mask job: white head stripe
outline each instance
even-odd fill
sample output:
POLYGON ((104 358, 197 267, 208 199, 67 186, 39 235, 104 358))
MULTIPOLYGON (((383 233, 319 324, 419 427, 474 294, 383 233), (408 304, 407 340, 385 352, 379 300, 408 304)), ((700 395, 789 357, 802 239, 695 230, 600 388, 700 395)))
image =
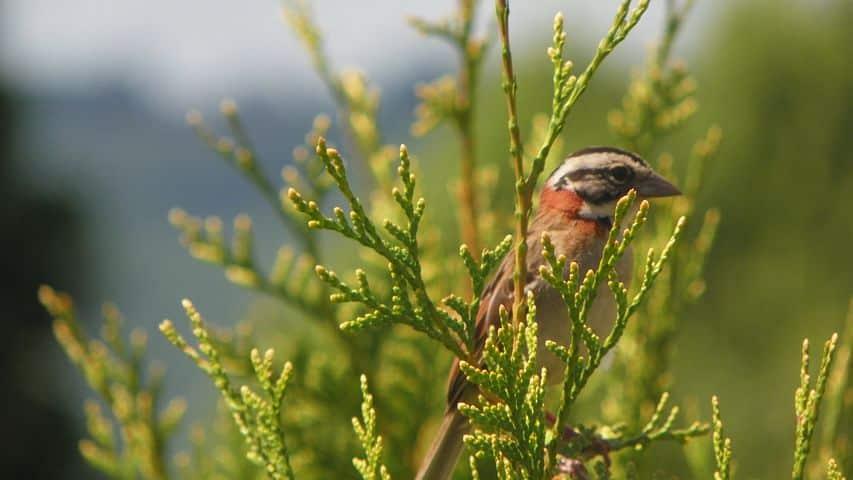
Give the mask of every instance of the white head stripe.
POLYGON ((556 169, 550 178, 548 184, 552 187, 557 187, 561 180, 567 175, 574 171, 600 169, 616 162, 613 152, 594 152, 567 158, 562 165, 556 169))
POLYGON ((569 162, 564 162, 558 169, 554 171, 548 183, 552 188, 557 187, 561 180, 572 171, 576 169, 574 165, 569 162))

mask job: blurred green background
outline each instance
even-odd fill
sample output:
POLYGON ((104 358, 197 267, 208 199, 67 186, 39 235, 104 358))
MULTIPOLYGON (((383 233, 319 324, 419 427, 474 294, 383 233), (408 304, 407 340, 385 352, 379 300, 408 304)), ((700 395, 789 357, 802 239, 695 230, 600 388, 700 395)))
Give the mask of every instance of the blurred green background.
MULTIPOLYGON (((685 60, 698 82, 699 112, 687 127, 668 140, 667 149, 682 152, 713 123, 723 127, 722 150, 708 169, 699 207, 719 206, 723 220, 707 265, 707 293, 683 318, 676 343, 674 370, 677 403, 695 405, 703 419, 709 416, 708 399, 713 393, 721 397, 728 434, 733 438, 738 478, 780 478, 788 473, 793 442, 793 393, 798 381, 799 345, 804 336, 816 345, 841 327, 853 286, 853 82, 853 3, 846 1, 701 1, 679 40, 676 57, 685 60)), ((35 306, 35 286, 47 280, 79 297, 84 315, 96 319, 97 300, 114 299, 136 323, 151 330, 163 316, 179 317, 178 298, 192 297, 213 322, 227 324, 244 316, 254 296, 227 286, 216 271, 186 258, 164 218, 168 208, 178 203, 193 212, 226 216, 248 210, 256 220, 261 252, 270 253, 282 236, 271 214, 247 186, 198 146, 177 112, 186 106, 152 107, 151 93, 128 77, 79 83, 67 88, 31 85, 14 72, 15 60, 6 62, 0 143, 0 176, 3 283, 3 329, 11 345, 2 355, 3 397, 21 424, 5 422, 0 470, 5 475, 37 472, 33 478, 81 478, 73 440, 81 436, 79 405, 84 393, 48 335, 47 319, 35 306), (19 446, 38 438, 55 439, 37 459, 19 446)), ((376 65, 396 65, 378 78, 383 90, 382 120, 389 143, 407 143, 425 167, 423 180, 433 213, 450 207, 444 172, 455 172, 453 136, 443 130, 424 140, 412 140, 406 130, 414 103, 411 86, 453 68, 440 45, 423 58, 409 51, 403 68, 395 56, 361 52, 376 65)), ((517 50, 521 113, 525 118, 549 106, 550 70, 544 55, 554 6, 568 13, 569 56, 582 65, 608 20, 581 2, 548 2, 548 11, 518 19, 526 24, 525 51, 517 50)), ((320 85, 312 85, 303 98, 269 89, 236 97, 272 172, 285 163, 315 114, 332 108, 320 85)), ((615 142, 607 127, 606 114, 618 105, 631 75, 644 61, 641 40, 629 38, 626 46, 605 65, 567 124, 566 149, 615 142)), ((505 114, 493 57, 483 78, 478 115, 481 158, 506 166, 505 114)), ((178 392, 189 386, 192 399, 211 394, 204 380, 158 338, 152 353, 173 364, 171 391, 178 392)), ((511 209, 510 177, 504 173, 498 183, 497 206, 511 209)), ((653 39, 660 27, 660 15, 645 19, 640 38, 653 39)), ((318 13, 334 17, 336 2, 318 2, 318 13)), ((432 6, 424 15, 436 17, 451 9, 452 5, 432 6)), ((16 10, 0 11, 6 24, 14 23, 16 10)), ((329 44, 347 41, 327 30, 329 44)), ((491 5, 484 5, 485 17, 491 23, 491 5)))

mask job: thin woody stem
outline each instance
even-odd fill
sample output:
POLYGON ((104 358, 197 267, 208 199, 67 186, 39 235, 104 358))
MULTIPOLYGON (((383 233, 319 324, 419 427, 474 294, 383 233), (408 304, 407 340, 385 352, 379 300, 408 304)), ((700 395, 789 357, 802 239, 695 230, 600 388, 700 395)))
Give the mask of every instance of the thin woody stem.
POLYGON ((470 249, 475 258, 479 256, 480 244, 477 217, 477 195, 475 182, 476 156, 473 126, 474 97, 482 54, 479 50, 480 46, 472 44, 470 39, 475 0, 460 0, 460 10, 462 17, 462 26, 458 40, 458 46, 461 57, 457 96, 457 126, 461 139, 460 148, 461 173, 459 194, 460 200, 460 228, 463 241, 470 249))
POLYGON ((663 67, 670 55, 674 39, 685 18, 694 4, 694 0, 687 0, 680 9, 676 5, 675 0, 668 0, 666 6, 666 15, 664 29, 664 34, 655 56, 655 62, 659 67, 663 67))
POLYGON ((459 125, 461 136, 461 181, 459 194, 460 200, 460 228, 463 241, 470 249, 475 258, 479 259, 480 243, 477 216, 477 199, 474 176, 476 160, 474 139, 471 130, 470 111, 464 114, 460 114, 459 125))
POLYGON ((501 50, 503 73, 503 87, 509 119, 508 126, 510 141, 510 151, 515 179, 515 205, 516 227, 515 267, 513 276, 514 284, 513 323, 518 323, 524 316, 526 309, 524 294, 524 285, 527 274, 526 262, 527 246, 526 242, 530 212, 532 205, 532 189, 528 188, 524 173, 522 141, 518 124, 517 103, 516 99, 517 85, 514 72, 510 47, 509 30, 509 11, 508 0, 496 0, 496 12, 501 43, 501 50))

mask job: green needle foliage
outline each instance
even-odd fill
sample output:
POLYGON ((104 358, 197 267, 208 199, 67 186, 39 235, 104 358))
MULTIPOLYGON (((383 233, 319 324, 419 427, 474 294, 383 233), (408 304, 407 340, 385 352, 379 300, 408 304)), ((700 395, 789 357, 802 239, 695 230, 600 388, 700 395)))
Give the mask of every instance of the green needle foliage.
MULTIPOLYGON (((417 87, 418 106, 411 132, 422 137, 446 122, 458 138, 458 178, 449 178, 447 188, 457 193, 454 209, 434 215, 420 186, 431 178, 405 146, 388 145, 377 121, 381 97, 363 73, 337 70, 325 53, 322 31, 304 1, 284 1, 284 18, 305 47, 318 76, 334 100, 344 139, 330 140, 331 116, 319 115, 277 180, 268 174, 234 100, 219 105, 228 133, 220 136, 195 110, 186 118, 200 140, 250 184, 280 220, 288 239, 269 264, 257 255, 251 217, 238 215, 229 234, 217 216, 200 218, 176 208, 168 215, 190 256, 221 269, 229 282, 279 301, 284 310, 281 325, 252 319, 231 329, 211 329, 189 301, 183 302, 196 345, 191 345, 168 319, 159 326, 162 334, 210 378, 220 398, 217 422, 191 429, 189 453, 179 453, 173 470, 165 459, 166 443, 185 411, 179 398, 159 410, 161 369, 143 369, 144 333, 133 332, 127 344, 121 339, 119 314, 106 307, 103 341, 89 339, 77 323, 70 299, 44 286, 39 298, 54 318, 54 334, 101 401, 86 404, 89 436, 79 447, 86 460, 112 478, 284 478, 407 478, 416 470, 443 406, 443 376, 451 354, 480 395, 458 406, 473 426, 466 438, 471 478, 531 479, 650 478, 661 466, 651 446, 664 441, 682 444, 712 431, 711 447, 699 445, 716 462, 715 480, 732 479, 731 441, 724 436, 717 397, 712 398, 712 425, 696 421, 679 428, 679 407, 670 407, 670 354, 679 322, 704 292, 703 266, 721 216, 714 208, 699 213, 695 205, 706 166, 718 151, 721 130, 711 125, 688 153, 664 153, 662 144, 696 112, 696 83, 685 68, 669 58, 692 2, 669 1, 662 38, 608 121, 620 143, 650 159, 658 170, 684 187, 685 196, 662 205, 654 217, 633 191, 621 199, 598 267, 583 273, 572 259, 557 257, 547 234, 541 238, 546 265, 536 272, 526 272, 528 225, 538 184, 550 154, 559 150, 565 123, 605 59, 642 19, 650 2, 623 0, 585 69, 576 75, 565 55, 567 37, 562 14, 555 15, 547 55, 553 75, 549 113, 536 115, 527 139, 520 130, 517 80, 510 43, 509 0, 496 0, 497 39, 474 36, 477 0, 459 0, 452 16, 440 21, 413 19, 409 23, 422 34, 446 40, 459 56, 458 71, 417 87), (489 44, 499 45, 509 145, 515 211, 514 236, 503 231, 509 216, 494 206, 501 167, 477 158, 477 93, 489 44), (559 371, 548 371, 540 365, 536 303, 523 289, 527 275, 538 275, 560 294, 571 322, 568 345, 548 340, 544 347, 563 361, 559 371), (476 346, 476 322, 481 297, 496 267, 510 254, 514 265, 514 304, 489 331, 481 353, 476 346), (616 312, 610 332, 600 337, 586 322, 596 295, 614 295, 616 312), (614 268, 630 246, 648 254, 639 258, 631 291, 617 276, 614 268), (261 353, 249 325, 257 324, 289 362, 277 360, 273 348, 261 353), (444 220, 458 226, 459 241, 444 231, 444 220), (560 385, 551 396, 548 384, 560 385), (345 278, 334 271, 353 271, 345 278)), ((793 479, 804 478, 813 438, 820 442, 812 476, 839 480, 849 452, 846 441, 853 314, 843 337, 827 342, 815 382, 810 381, 806 342, 797 398, 793 479)))
POLYGON ((365 458, 353 458, 353 464, 364 480, 390 480, 391 477, 386 467, 381 463, 382 451, 382 438, 377 434, 376 413, 373 404, 373 398, 369 391, 366 377, 361 375, 361 387, 363 400, 362 405, 362 421, 354 417, 352 422, 355 433, 365 453, 365 458))
POLYGON ((715 395, 712 400, 713 446, 717 470, 714 474, 714 480, 728 480, 731 478, 730 473, 731 447, 731 439, 724 437, 723 426, 718 399, 715 395))
POLYGON ((474 38, 472 34, 473 21, 478 2, 474 0, 460 0, 455 15, 438 23, 431 22, 417 18, 410 18, 410 24, 423 34, 443 39, 452 45, 459 55, 460 63, 458 77, 444 76, 429 84, 419 86, 415 93, 422 101, 415 111, 416 120, 412 126, 412 133, 417 136, 423 136, 445 120, 450 120, 455 127, 460 138, 460 180, 458 188, 459 219, 461 238, 474 252, 479 251, 481 231, 483 227, 478 220, 481 200, 477 193, 481 186, 475 176, 478 168, 475 146, 474 123, 474 101, 485 52, 488 46, 488 39, 474 38))
MULTIPOLYGON (((843 332, 840 338, 834 360, 827 381, 824 403, 820 432, 820 455, 821 461, 835 461, 830 458, 834 455, 839 466, 849 465, 851 449, 850 428, 853 423, 849 406, 853 399, 853 363, 851 359, 853 355, 853 300, 851 300, 843 332)), ((816 461, 815 467, 823 468, 816 461)), ((812 476, 818 475, 817 470, 812 476)))
MULTIPOLYGON (((619 236, 619 227, 636 199, 636 192, 631 192, 618 202, 612 228, 598 268, 590 271, 581 279, 577 263, 567 264, 566 257, 556 258, 548 236, 543 235, 544 255, 550 266, 541 268, 540 275, 561 294, 572 321, 570 345, 562 345, 548 340, 545 346, 566 364, 562 385, 562 395, 552 427, 545 427, 545 371, 539 369, 536 360, 537 337, 535 323, 536 312, 532 297, 528 297, 527 320, 520 324, 509 323, 506 310, 502 312, 502 327, 490 330, 483 356, 483 368, 462 361, 460 367, 467 378, 485 392, 477 405, 460 405, 460 411, 470 418, 476 429, 466 440, 476 455, 492 459, 500 478, 514 478, 521 470, 523 478, 543 478, 572 464, 583 465, 582 459, 629 447, 640 448, 656 440, 667 439, 682 441, 707 433, 708 426, 696 423, 686 429, 673 429, 678 409, 672 409, 662 423, 661 418, 668 396, 664 394, 651 418, 637 435, 630 435, 618 427, 607 427, 601 431, 580 425, 566 433, 570 409, 605 355, 616 346, 630 318, 639 306, 661 271, 680 235, 684 221, 680 221, 670 240, 658 258, 651 249, 646 258, 646 269, 637 292, 629 298, 627 288, 616 278, 615 266, 647 218, 648 202, 642 203, 628 228, 619 236), (606 278, 616 300, 618 316, 609 335, 602 340, 585 322, 599 286, 606 278)), ((605 464, 601 471, 610 473, 605 464)))
POLYGON ((357 71, 347 71, 336 73, 325 53, 322 34, 319 27, 313 20, 311 10, 304 0, 283 0, 283 17, 305 47, 318 75, 338 105, 341 120, 362 159, 368 164, 378 185, 387 186, 388 174, 388 166, 393 159, 393 151, 382 145, 381 135, 376 118, 379 107, 379 92, 369 86, 364 75, 357 71))
MULTIPOLYGON (((799 480, 804 479, 814 431, 818 423, 821 404, 824 398, 831 369, 836 357, 838 342, 838 334, 834 334, 825 342, 816 380, 813 384, 809 371, 810 367, 809 342, 807 338, 803 341, 801 353, 800 386, 795 390, 794 401, 796 417, 795 430, 795 446, 793 456, 792 479, 799 480)), ((723 437, 723 424, 721 419, 718 400, 716 396, 712 398, 713 424, 713 443, 717 470, 714 475, 715 480, 726 480, 731 478, 730 465, 732 455, 731 440, 723 437)), ((844 479, 835 458, 829 458, 826 462, 825 479, 844 479)))
POLYGON ((653 442, 659 440, 669 440, 684 444, 688 439, 706 434, 709 429, 708 425, 698 422, 694 422, 686 428, 674 428, 674 424, 680 411, 678 407, 672 407, 666 416, 663 415, 669 398, 669 393, 664 393, 657 405, 654 412, 649 420, 643 427, 637 435, 621 435, 621 429, 608 436, 602 436, 603 440, 607 442, 609 451, 614 451, 631 447, 639 451, 653 442))
POLYGON ((199 313, 189 300, 184 300, 183 305, 192 327, 192 332, 198 342, 198 348, 191 346, 177 331, 171 321, 165 319, 160 325, 160 330, 169 342, 178 348, 209 376, 221 394, 247 444, 247 458, 263 468, 271 479, 294 479, 280 420, 284 395, 293 370, 291 363, 285 363, 279 375, 273 375, 274 350, 268 349, 262 357, 257 349, 252 350, 251 361, 256 379, 269 399, 264 398, 247 385, 235 389, 221 362, 219 353, 199 313))
POLYGON ((476 263, 465 244, 460 249, 460 254, 470 275, 475 295, 468 304, 452 293, 443 301, 460 316, 455 317, 437 305, 431 298, 423 275, 418 238, 418 230, 426 205, 424 198, 415 199, 415 178, 406 146, 401 146, 398 172, 403 190, 393 187, 391 194, 406 218, 406 225, 400 225, 388 219, 382 221, 382 231, 369 217, 364 206, 351 189, 343 160, 335 149, 328 148, 321 138, 316 147, 317 155, 349 204, 350 210, 348 214, 338 206, 333 209, 333 217, 324 215, 315 201, 307 201, 297 190, 290 188, 288 196, 298 210, 308 216, 308 228, 334 231, 372 250, 388 262, 387 270, 391 296, 386 300, 380 299, 372 288, 365 272, 359 269, 355 272, 358 285, 356 289, 340 279, 335 273, 320 265, 316 267, 317 274, 326 283, 338 292, 330 297, 331 302, 358 302, 369 309, 365 313, 341 325, 343 330, 358 330, 396 323, 405 324, 437 340, 460 358, 469 358, 473 349, 475 314, 486 279, 509 248, 510 240, 506 239, 493 250, 484 250, 481 255, 482 263, 476 263))
POLYGON ((632 222, 619 239, 619 226, 635 200, 637 194, 632 191, 617 203, 614 219, 614 225, 611 229, 597 270, 589 270, 581 280, 578 264, 573 261, 569 266, 567 279, 562 275, 566 270, 566 258, 555 258, 554 250, 547 236, 543 236, 544 256, 551 268, 541 267, 540 275, 558 291, 567 307, 572 323, 571 343, 566 347, 551 341, 546 342, 546 347, 566 363, 566 371, 563 383, 562 398, 557 416, 557 425, 563 425, 567 422, 570 409, 592 374, 599 366, 603 357, 614 347, 621 337, 631 316, 641 304, 654 281, 660 273, 683 229, 684 218, 680 219, 672 236, 662 251, 660 257, 656 258, 654 249, 649 249, 645 262, 646 266, 638 292, 629 300, 628 290, 618 278, 615 271, 616 264, 647 219, 648 203, 642 202, 632 222), (611 331, 604 339, 599 338, 586 323, 586 318, 599 287, 606 277, 614 296, 617 308, 617 315, 611 331), (582 347, 586 349, 587 358, 582 358, 582 347))
MULTIPOLYGON (((675 380, 671 372, 671 360, 680 323, 705 292, 704 266, 720 221, 720 212, 713 207, 703 211, 697 210, 696 199, 702 192, 703 178, 718 151, 722 135, 720 127, 712 126, 685 152, 664 150, 668 139, 690 122, 698 107, 695 97, 697 84, 683 63, 671 59, 672 48, 694 1, 667 1, 663 35, 650 53, 644 67, 635 74, 619 107, 607 115, 611 130, 625 148, 640 153, 668 178, 672 178, 681 186, 683 195, 662 204, 637 240, 636 248, 642 251, 667 241, 674 226, 673 220, 684 217, 690 219, 682 234, 682 240, 673 248, 668 265, 636 313, 636 321, 631 322, 624 332, 620 347, 625 354, 615 357, 613 369, 616 375, 635 380, 630 382, 610 382, 605 386, 604 415, 609 421, 627 421, 638 429, 640 420, 651 413, 661 395, 674 388, 675 380)), ((651 474, 657 462, 645 459, 635 452, 621 456, 617 461, 623 468, 651 474)), ((646 267, 642 258, 638 256, 635 263, 635 275, 640 276, 646 267)), ((701 456, 695 449, 689 458, 690 462, 701 456)), ((694 465, 694 475, 700 475, 701 466, 694 465)))
POLYGON ((85 404, 86 424, 90 438, 82 440, 79 445, 80 453, 92 466, 116 479, 134 479, 139 478, 157 480, 168 478, 165 445, 184 415, 187 402, 176 397, 158 412, 161 386, 165 371, 162 366, 153 365, 146 376, 143 365, 148 335, 140 330, 133 330, 127 343, 122 338, 122 317, 113 305, 105 305, 103 311, 105 321, 101 340, 88 338, 79 324, 70 297, 43 285, 39 291, 39 299, 54 319, 53 326, 54 334, 70 359, 82 372, 90 388, 100 396, 100 402, 91 399, 85 404), (101 406, 106 406, 114 419, 106 417, 101 406))
POLYGON ((535 315, 535 305, 532 297, 528 297, 528 317, 524 323, 514 324, 508 321, 506 309, 501 309, 502 327, 490 329, 483 352, 483 362, 488 368, 478 367, 466 362, 460 362, 460 368, 469 380, 480 388, 489 399, 481 396, 478 405, 459 404, 459 410, 472 421, 476 429, 472 435, 466 436, 465 440, 476 456, 493 459, 499 478, 546 478, 550 465, 544 416, 545 380, 546 371, 539 369, 536 360, 537 341, 535 315))
POLYGON ((415 176, 411 173, 408 152, 403 145, 400 150, 400 166, 398 170, 403 188, 402 192, 396 187, 391 194, 407 218, 407 225, 401 226, 387 219, 382 222, 384 235, 369 217, 362 203, 352 191, 342 159, 336 150, 327 148, 324 138, 317 143, 317 155, 349 204, 351 210, 348 215, 339 207, 334 208, 333 217, 323 216, 316 202, 306 200, 292 187, 287 194, 298 210, 308 216, 308 228, 332 230, 374 251, 387 261, 392 295, 388 304, 380 301, 368 283, 367 275, 362 269, 356 272, 358 288, 354 289, 339 279, 335 273, 317 265, 316 272, 321 279, 340 292, 329 298, 333 302, 359 302, 370 308, 368 312, 341 326, 345 329, 361 329, 395 322, 404 323, 438 340, 454 353, 464 355, 451 331, 458 335, 465 333, 465 326, 452 320, 450 316, 438 309, 430 297, 423 278, 417 234, 426 204, 423 198, 414 201, 415 176))
POLYGON ((651 53, 644 71, 635 78, 623 100, 621 108, 610 113, 608 119, 613 130, 632 151, 647 152, 655 147, 659 140, 683 125, 691 118, 698 108, 694 95, 696 88, 696 83, 682 64, 672 62, 670 58, 673 45, 690 10, 694 4, 694 0, 687 0, 682 3, 671 0, 667 4, 667 9, 664 32, 656 47, 651 53))
POLYGON ((827 480, 846 480, 846 478, 840 470, 837 463, 834 459, 830 459, 827 464, 826 476, 827 480))
POLYGON ((799 480, 803 478, 807 458, 810 450, 812 437, 817 423, 820 405, 825 392, 830 369, 837 345, 838 335, 834 334, 825 344, 816 383, 812 386, 809 373, 809 343, 807 339, 803 341, 802 352, 802 364, 800 378, 800 385, 795 394, 795 409, 797 418, 796 441, 792 479, 799 480))

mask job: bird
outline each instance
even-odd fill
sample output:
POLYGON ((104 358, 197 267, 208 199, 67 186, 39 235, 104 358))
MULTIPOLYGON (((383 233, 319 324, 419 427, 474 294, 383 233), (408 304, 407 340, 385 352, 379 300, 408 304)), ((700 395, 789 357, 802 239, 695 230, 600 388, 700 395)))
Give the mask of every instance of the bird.
MULTIPOLYGON (((530 223, 526 240, 527 246, 525 292, 533 292, 537 312, 538 336, 537 359, 550 372, 561 372, 565 364, 543 346, 548 339, 567 346, 571 333, 571 325, 567 310, 558 292, 539 276, 539 267, 546 264, 542 254, 542 234, 547 232, 557 256, 564 255, 568 262, 576 262, 582 273, 597 267, 610 230, 618 200, 633 189, 640 199, 675 196, 681 193, 672 183, 656 172, 637 154, 607 145, 583 148, 567 156, 549 176, 541 189, 538 207, 530 223)), ((446 412, 442 423, 416 475, 416 480, 446 480, 451 476, 462 450, 463 436, 469 429, 468 421, 456 408, 460 401, 471 402, 477 398, 477 388, 466 379, 455 358, 448 379, 446 412)), ((493 278, 480 295, 480 307, 476 318, 475 359, 481 355, 490 326, 499 326, 501 306, 511 313, 514 299, 513 290, 514 254, 510 252, 506 255, 493 278)), ((597 295, 586 322, 601 335, 615 320, 615 303, 611 295, 597 295)), ((628 285, 632 262, 628 251, 615 266, 621 281, 628 285)), ((562 381, 559 374, 547 376, 552 384, 562 381)))

